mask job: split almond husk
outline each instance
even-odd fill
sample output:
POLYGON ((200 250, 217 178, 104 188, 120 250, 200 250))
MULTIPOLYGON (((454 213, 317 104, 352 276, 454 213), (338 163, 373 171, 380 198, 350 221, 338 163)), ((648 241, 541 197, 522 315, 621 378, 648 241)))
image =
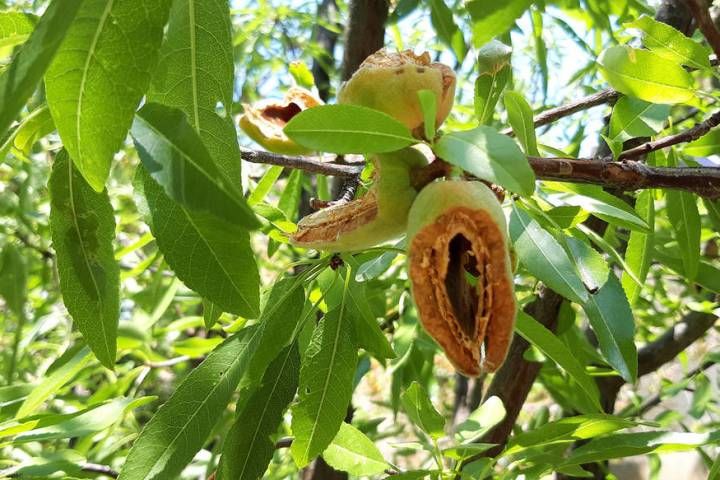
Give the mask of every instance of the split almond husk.
POLYGON ((424 130, 424 118, 417 94, 419 90, 431 90, 437 97, 436 129, 442 124, 452 109, 456 84, 456 75, 450 67, 441 63, 431 62, 428 51, 418 56, 411 50, 394 53, 382 49, 368 57, 348 81, 344 83, 338 93, 338 103, 358 105, 376 109, 394 117, 407 126, 417 138, 421 138, 424 130))
POLYGON ((412 147, 394 152, 378 154, 371 159, 374 165, 374 181, 366 194, 356 200, 331 206, 303 218, 298 224, 298 230, 291 237, 291 242, 298 246, 336 252, 363 250, 396 238, 405 232, 409 211, 418 192, 413 185, 411 172, 427 164, 427 159, 422 153, 412 147))
POLYGON ((506 221, 501 206, 493 192, 481 182, 459 181, 445 181, 431 184, 421 191, 411 209, 408 221, 408 270, 412 285, 414 298, 423 327, 436 340, 458 372, 474 378, 484 372, 495 372, 504 362, 512 338, 516 309, 506 221))
POLYGON ((262 101, 252 105, 243 104, 244 112, 239 121, 239 125, 246 134, 268 151, 275 153, 291 155, 299 155, 308 154, 312 151, 298 144, 287 137, 283 130, 289 121, 296 115, 302 111, 323 104, 311 91, 298 87, 291 87, 281 101, 273 100, 262 101))

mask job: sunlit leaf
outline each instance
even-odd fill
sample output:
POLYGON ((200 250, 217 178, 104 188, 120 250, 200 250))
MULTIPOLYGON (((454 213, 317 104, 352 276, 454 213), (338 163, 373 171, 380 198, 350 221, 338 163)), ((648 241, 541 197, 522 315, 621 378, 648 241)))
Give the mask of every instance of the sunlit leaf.
POLYGON ((398 150, 417 142, 406 127, 396 119, 384 113, 367 108, 353 105, 325 105, 304 110, 293 117, 283 129, 287 136, 301 145, 315 150, 340 154, 359 153, 380 153, 398 150))
POLYGON ((149 85, 152 74, 157 63, 163 32, 170 6, 170 0, 148 0, 143 2, 143 8, 139 8, 134 0, 86 0, 77 16, 82 20, 74 22, 45 77, 48 105, 64 145, 79 171, 96 191, 102 191, 109 173, 114 154, 120 149, 133 120, 134 113, 149 85))
POLYGON ((665 103, 672 104, 686 102, 692 100, 695 96, 693 89, 694 83, 692 77, 677 63, 666 59, 650 51, 637 49, 627 46, 613 46, 603 51, 597 60, 601 72, 610 85, 615 89, 625 94, 653 103, 665 103))

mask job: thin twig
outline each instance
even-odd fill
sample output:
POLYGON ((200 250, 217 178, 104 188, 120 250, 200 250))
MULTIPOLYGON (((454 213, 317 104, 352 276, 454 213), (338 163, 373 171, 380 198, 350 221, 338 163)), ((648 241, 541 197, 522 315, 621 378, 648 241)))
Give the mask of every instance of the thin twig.
POLYGON ((98 473, 113 478, 119 478, 119 473, 115 471, 111 468, 107 466, 99 464, 88 463, 84 463, 81 467, 82 471, 93 473, 98 473))
POLYGON ((691 142, 705 135, 713 128, 720 125, 720 110, 705 120, 684 131, 677 134, 664 137, 654 141, 650 141, 622 153, 619 158, 621 160, 636 158, 651 152, 682 143, 691 142))
MULTIPOLYGON (((607 89, 571 102, 545 111, 535 116, 533 120, 536 128, 552 123, 560 119, 578 112, 589 109, 593 107, 614 102, 623 94, 612 89, 607 89)), ((509 135, 513 135, 512 129, 509 128, 502 131, 503 134, 509 135)))
MULTIPOLYGON (((241 158, 249 162, 254 163, 276 165, 290 168, 299 169, 312 173, 343 177, 353 177, 360 173, 363 169, 363 165, 352 165, 333 163, 326 158, 321 157, 299 156, 290 156, 266 152, 243 149, 241 152, 241 158)), ((328 157, 332 160, 336 157, 328 157)))
POLYGON ((711 17, 707 6, 704 1, 698 0, 685 0, 699 28, 714 51, 717 57, 720 58, 720 34, 711 17))

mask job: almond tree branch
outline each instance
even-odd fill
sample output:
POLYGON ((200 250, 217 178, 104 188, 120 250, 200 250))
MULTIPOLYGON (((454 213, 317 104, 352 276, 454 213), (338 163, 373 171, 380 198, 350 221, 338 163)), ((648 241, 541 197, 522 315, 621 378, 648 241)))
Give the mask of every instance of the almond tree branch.
MULTIPOLYGON (((720 197, 720 168, 704 167, 683 168, 651 167, 637 161, 615 162, 593 159, 552 158, 528 157, 529 162, 539 179, 579 183, 589 183, 615 189, 628 191, 652 188, 668 188, 689 191, 712 199, 720 197)), ((305 170, 310 172, 341 177, 354 177, 363 169, 362 164, 347 165, 332 162, 333 157, 303 157, 289 156, 257 151, 242 150, 242 158, 248 162, 269 164, 305 170)), ((419 187, 447 174, 448 168, 444 162, 433 161, 424 169, 416 172, 414 182, 419 187)))
POLYGON ((695 125, 689 129, 679 133, 648 142, 624 152, 620 156, 620 160, 624 160, 638 157, 657 150, 682 143, 693 141, 707 134, 713 128, 720 125, 720 110, 702 122, 695 125))
POLYGON ((696 21, 698 27, 702 32, 718 58, 720 58, 720 33, 714 23, 709 13, 708 7, 703 0, 685 0, 696 21))

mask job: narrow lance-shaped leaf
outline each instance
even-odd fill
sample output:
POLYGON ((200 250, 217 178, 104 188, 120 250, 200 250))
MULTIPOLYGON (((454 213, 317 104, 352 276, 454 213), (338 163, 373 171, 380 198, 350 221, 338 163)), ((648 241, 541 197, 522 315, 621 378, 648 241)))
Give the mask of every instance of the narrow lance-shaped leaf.
POLYGON ((75 351, 65 352, 69 357, 63 364, 54 370, 48 375, 32 390, 23 403, 16 414, 16 418, 21 418, 29 416, 33 413, 47 400, 91 362, 93 358, 89 348, 85 347, 79 347, 75 351))
POLYGON ((186 116, 179 110, 158 104, 147 104, 137 115, 132 128, 132 135, 142 162, 146 170, 163 188, 166 194, 181 205, 196 213, 208 212, 225 221, 250 229, 257 228, 259 224, 254 214, 238 189, 215 164, 196 131, 188 124, 186 116))
POLYGON ((86 341, 103 365, 111 369, 115 362, 117 329, 119 318, 119 268, 114 256, 115 221, 112 206, 106 191, 98 193, 88 184, 69 159, 67 152, 63 150, 57 156, 54 162, 48 187, 51 199, 50 225, 53 243, 57 256, 57 266, 64 303, 86 341))
POLYGON ((592 327, 598 339, 600 349, 608 363, 629 383, 634 383, 637 377, 637 351, 634 342, 634 334, 635 330, 634 317, 630 305, 618 280, 614 273, 610 272, 607 282, 598 292, 590 296, 583 306, 592 327))
POLYGON ((532 110, 523 96, 516 92, 509 91, 504 94, 504 101, 508 114, 508 119, 516 136, 522 145, 527 155, 539 156, 536 137, 532 110))
POLYGON ((136 0, 85 0, 78 16, 80 20, 73 23, 45 78, 48 104, 63 143, 81 173, 96 191, 103 191, 113 157, 120 148, 132 123, 134 113, 149 85, 152 74, 157 63, 159 50, 170 6, 170 0, 145 0, 139 9, 136 0))
POLYGON ((84 0, 54 0, 48 7, 27 41, 23 45, 10 64, 0 76, 0 132, 4 133, 21 110, 28 99, 33 93, 60 46, 84 0))
POLYGON ((509 225, 510 235, 519 260, 531 274, 541 280, 550 288, 572 301, 581 303, 587 299, 587 292, 567 254, 560 244, 549 232, 545 230, 525 212, 514 204, 509 225))
POLYGON ((466 3, 466 7, 473 23, 473 42, 476 47, 480 47, 493 38, 504 33, 514 25, 515 20, 521 16, 530 6, 532 2, 531 0, 508 0, 500 2, 489 2, 485 0, 472 0, 466 3))
POLYGON ((380 153, 398 150, 417 142, 406 127, 396 119, 384 113, 369 108, 352 105, 325 105, 308 109, 294 116, 283 130, 289 138, 305 147, 321 151, 340 154, 359 153, 380 153))
POLYGON ((17 247, 13 243, 8 243, 3 247, 0 256, 0 294, 3 298, 7 307, 19 318, 24 317, 24 307, 27 295, 27 267, 26 263, 17 247))
MULTIPOLYGON (((654 218, 655 216, 653 190, 644 190, 637 195, 635 206, 636 211, 641 218, 646 221, 650 229, 650 233, 646 233, 638 231, 631 231, 625 254, 625 261, 628 266, 634 273, 636 277, 641 283, 645 281, 652 260, 654 237, 654 218)), ((627 272, 623 272, 622 279, 622 287, 626 293, 631 306, 635 305, 640 295, 641 287, 630 276, 627 272)))
POLYGON ((600 66, 600 71, 611 86, 622 93, 633 96, 652 103, 666 103, 670 104, 686 102, 694 98, 695 94, 692 89, 694 84, 692 77, 681 66, 650 51, 637 49, 627 46, 613 46, 602 52, 597 61, 600 66))
POLYGON ((247 231, 241 227, 223 221, 208 213, 194 213, 170 199, 146 171, 141 167, 138 172, 137 186, 143 190, 148 206, 150 228, 165 259, 179 277, 186 285, 217 305, 223 311, 254 318, 259 314, 259 274, 247 231))
POLYGON ((478 76, 475 83, 474 100, 475 115, 480 125, 489 124, 492 120, 496 105, 511 75, 512 71, 510 60, 512 49, 504 44, 496 40, 492 40, 478 51, 477 62, 478 76))
POLYGON ((580 386, 587 397, 598 411, 602 411, 599 401, 599 391, 596 384, 566 345, 549 330, 530 316, 519 310, 516 320, 516 329, 518 333, 564 369, 580 386))
POLYGON ((452 10, 447 6, 443 0, 429 0, 431 17, 431 22, 435 31, 443 43, 452 49, 459 63, 463 62, 467 49, 462 32, 454 21, 452 10))
POLYGON ((344 471, 354 476, 368 476, 381 474, 387 469, 388 465, 375 443, 359 430, 347 423, 343 423, 333 441, 323 453, 323 457, 328 464, 337 470, 344 471))
POLYGON ((427 393, 418 382, 413 382, 409 388, 401 394, 401 400, 405 413, 409 416, 413 423, 430 436, 436 439, 442 437, 444 433, 445 419, 434 407, 427 393))
POLYGON ((260 385, 238 414, 225 439, 221 461, 218 471, 218 479, 258 479, 262 477, 275 451, 275 444, 272 440, 283 420, 283 414, 294 397, 297 390, 300 366, 300 360, 297 343, 294 343, 279 354, 266 370, 260 385))
POLYGON ((38 21, 38 17, 32 14, 21 12, 16 12, 9 11, 5 12, 0 12, 0 48, 9 47, 21 44, 26 41, 34 29, 38 21))
POLYGON ((327 313, 314 330, 311 342, 304 355, 300 374, 299 399, 292 409, 292 430, 294 437, 291 452, 296 464, 300 467, 305 466, 331 443, 346 415, 346 410, 351 398, 357 358, 353 329, 343 309, 339 308, 327 313))
POLYGON ((423 115, 424 123, 424 134, 426 139, 431 142, 434 141, 436 126, 437 98, 433 92, 429 90, 419 90, 417 93, 423 115))
POLYGON ((528 162, 527 158, 513 140, 489 127, 482 126, 474 129, 446 134, 436 144, 435 151, 440 157, 449 162, 482 179, 498 184, 511 191, 526 195, 531 195, 535 188, 535 175, 528 162))
POLYGON ((191 126, 198 132, 205 146, 216 164, 238 188, 241 181, 241 163, 236 131, 231 115, 234 80, 233 40, 229 1, 225 0, 177 0, 172 2, 166 37, 161 48, 160 60, 148 94, 148 100, 179 109, 185 113, 191 126), (222 118, 216 111, 218 104, 222 105, 226 115, 222 118))
POLYGON ((618 433, 595 439, 573 451, 562 465, 575 465, 598 462, 610 459, 646 454, 652 452, 666 452, 691 450, 707 444, 717 444, 720 440, 720 433, 716 432, 704 434, 681 432, 654 431, 646 432, 618 433))
POLYGON ((720 129, 715 129, 700 138, 692 142, 685 144, 682 148, 682 153, 692 156, 699 157, 705 157, 720 153, 720 129))
POLYGON ((238 383, 246 372, 257 345, 260 329, 253 326, 244 329, 226 340, 186 377, 171 396, 145 426, 131 449, 119 477, 123 480, 176 478, 202 447, 211 431, 230 401, 238 383))
POLYGON ((697 205, 697 197, 691 193, 672 190, 667 190, 666 195, 666 202, 667 214, 679 246, 685 275, 688 281, 692 282, 697 275, 700 261, 701 235, 701 221, 697 205))

